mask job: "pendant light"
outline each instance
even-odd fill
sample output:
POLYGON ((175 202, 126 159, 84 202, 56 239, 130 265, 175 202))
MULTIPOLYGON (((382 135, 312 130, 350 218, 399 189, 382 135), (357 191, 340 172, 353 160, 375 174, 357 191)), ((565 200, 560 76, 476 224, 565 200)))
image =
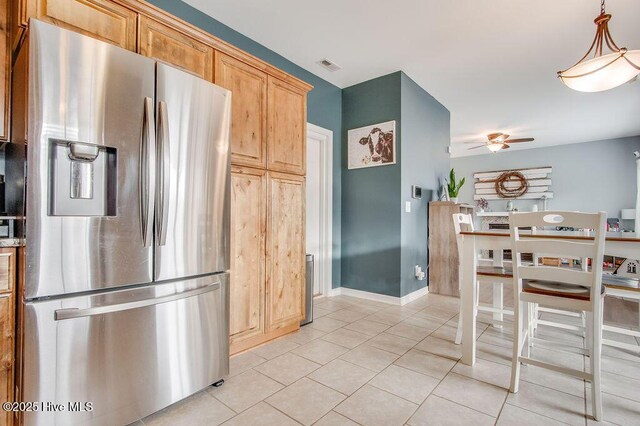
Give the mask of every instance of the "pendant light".
POLYGON ((558 77, 571 89, 584 92, 597 92, 611 89, 630 81, 640 73, 640 50, 628 50, 624 47, 620 48, 615 44, 609 31, 608 24, 612 16, 605 13, 605 0, 601 0, 601 14, 593 21, 597 26, 596 34, 591 46, 586 54, 573 66, 563 71, 558 71, 558 77), (603 48, 605 44, 611 53, 603 54, 603 48))

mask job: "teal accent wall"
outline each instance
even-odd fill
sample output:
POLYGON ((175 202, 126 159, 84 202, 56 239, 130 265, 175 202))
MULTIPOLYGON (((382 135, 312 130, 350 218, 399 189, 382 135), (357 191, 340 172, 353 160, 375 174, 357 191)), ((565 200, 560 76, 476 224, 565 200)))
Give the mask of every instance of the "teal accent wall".
POLYGON ((341 166, 342 156, 341 142, 342 126, 342 90, 330 83, 302 68, 280 55, 207 15, 180 0, 146 0, 150 3, 187 22, 263 60, 313 85, 314 89, 308 95, 308 107, 307 114, 308 122, 333 131, 334 142, 333 157, 333 256, 332 280, 335 286, 341 282, 341 269, 340 265, 341 253, 341 166))
POLYGON ((427 280, 419 281, 414 277, 414 267, 419 264, 426 273, 428 254, 428 203, 449 169, 450 161, 447 150, 450 140, 450 112, 401 71, 343 89, 343 161, 342 186, 342 287, 398 297, 402 297, 427 285, 427 280), (396 165, 347 170, 347 130, 396 119, 396 165), (423 197, 419 200, 411 199, 411 188, 414 184, 423 187, 423 197), (411 213, 406 213, 404 207, 408 200, 411 204, 411 213))
POLYGON ((411 213, 406 213, 403 208, 401 215, 401 297, 427 286, 427 279, 420 281, 415 278, 414 269, 416 265, 420 265, 427 275, 428 249, 428 204, 434 194, 438 194, 438 187, 450 169, 450 159, 447 148, 450 144, 450 113, 447 109, 403 72, 401 78, 402 144, 401 169, 401 183, 400 192, 403 205, 408 200, 411 204, 411 213), (420 185, 424 191, 421 199, 411 199, 411 185, 420 185))
POLYGON ((401 73, 397 72, 343 89, 342 122, 343 126, 342 141, 343 162, 342 187, 342 287, 399 297, 400 293, 399 281, 400 273, 401 239, 400 195, 399 190, 401 179, 400 157, 402 153, 401 136, 401 73), (347 130, 392 120, 396 120, 396 164, 375 167, 347 170, 347 130))

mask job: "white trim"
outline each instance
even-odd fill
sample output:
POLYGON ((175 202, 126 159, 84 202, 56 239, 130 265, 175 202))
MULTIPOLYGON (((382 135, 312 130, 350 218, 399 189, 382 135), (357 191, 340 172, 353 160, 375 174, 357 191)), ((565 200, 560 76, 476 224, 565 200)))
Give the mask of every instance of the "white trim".
POLYGON ((400 299, 400 305, 404 305, 414 301, 428 294, 428 288, 425 284, 425 287, 422 288, 415 291, 404 296, 400 299))
POLYGON ((331 297, 342 295, 353 297, 385 303, 402 306, 414 301, 428 293, 428 287, 426 287, 417 290, 409 294, 402 297, 402 298, 359 290, 343 287, 339 287, 331 290, 328 294, 331 297))
POLYGON ((321 170, 320 182, 321 202, 322 209, 320 215, 320 232, 321 248, 320 259, 316 259, 316 264, 319 269, 319 274, 320 288, 324 296, 330 295, 332 286, 332 267, 333 261, 332 252, 333 238, 332 239, 333 220, 333 132, 329 130, 307 122, 306 139, 311 138, 320 141, 322 147, 321 152, 320 166, 321 170))

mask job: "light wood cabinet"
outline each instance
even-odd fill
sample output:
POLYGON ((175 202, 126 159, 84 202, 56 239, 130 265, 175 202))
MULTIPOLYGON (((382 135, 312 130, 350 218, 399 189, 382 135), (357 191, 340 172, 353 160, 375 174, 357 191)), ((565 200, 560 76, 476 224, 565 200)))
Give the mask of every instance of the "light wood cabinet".
POLYGON ((213 81, 213 67, 214 49, 207 45, 184 34, 170 27, 145 16, 141 14, 139 32, 139 52, 143 55, 171 64, 209 81, 213 81))
POLYGON ((232 125, 231 158, 232 164, 266 168, 267 115, 267 74, 248 65, 230 56, 216 51, 215 72, 215 83, 231 91, 232 95, 232 125))
MULTIPOLYGON (((9 294, 0 294, 0 402, 14 401, 13 395, 14 375, 14 339, 13 335, 14 331, 14 317, 13 313, 14 305, 14 298, 9 294)), ((13 424, 13 413, 4 411, 0 417, 0 424, 5 425, 13 424)))
POLYGON ((136 51, 136 25, 137 15, 134 11, 108 0, 28 0, 35 1, 36 7, 35 14, 37 18, 54 24, 119 46, 132 51, 136 51))
POLYGON ((9 6, 7 0, 0 0, 0 141, 8 141, 9 135, 9 121, 10 79, 11 53, 11 41, 9 25, 9 6))
POLYGON ((267 149, 268 169, 276 171, 305 175, 306 171, 306 92, 290 84, 270 76, 268 80, 268 128, 267 149))
MULTIPOLYGON (((15 300, 16 252, 16 248, 0 248, 0 402, 14 401, 14 356, 15 300)), ((13 424, 13 413, 4 411, 0 417, 0 424, 5 425, 13 424)))
POLYGON ((266 170, 233 166, 231 176, 231 234, 231 253, 230 310, 230 353, 236 353, 244 341, 264 334, 265 260, 265 241, 267 202, 266 170))
POLYGON ((273 172, 269 172, 268 176, 269 198, 269 210, 267 220, 267 240, 266 263, 267 267, 266 316, 267 329, 272 330, 287 326, 300 321, 304 315, 305 239, 305 179, 301 176, 273 172))
POLYGON ((458 266, 459 260, 457 244, 452 215, 456 213, 473 214, 473 207, 446 201, 434 201, 429 203, 429 221, 428 225, 429 243, 429 292, 439 294, 459 297, 458 281, 459 271, 458 266))

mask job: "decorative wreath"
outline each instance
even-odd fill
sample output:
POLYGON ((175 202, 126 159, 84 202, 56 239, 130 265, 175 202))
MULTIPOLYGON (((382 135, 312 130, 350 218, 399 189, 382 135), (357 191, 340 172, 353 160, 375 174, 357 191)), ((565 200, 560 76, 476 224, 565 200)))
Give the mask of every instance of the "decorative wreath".
POLYGON ((495 192, 502 198, 517 198, 528 192, 528 183, 525 177, 522 173, 514 171, 509 172, 505 172, 500 175, 495 182, 495 192), (519 186, 510 188, 506 187, 506 182, 515 182, 519 183, 519 186))

